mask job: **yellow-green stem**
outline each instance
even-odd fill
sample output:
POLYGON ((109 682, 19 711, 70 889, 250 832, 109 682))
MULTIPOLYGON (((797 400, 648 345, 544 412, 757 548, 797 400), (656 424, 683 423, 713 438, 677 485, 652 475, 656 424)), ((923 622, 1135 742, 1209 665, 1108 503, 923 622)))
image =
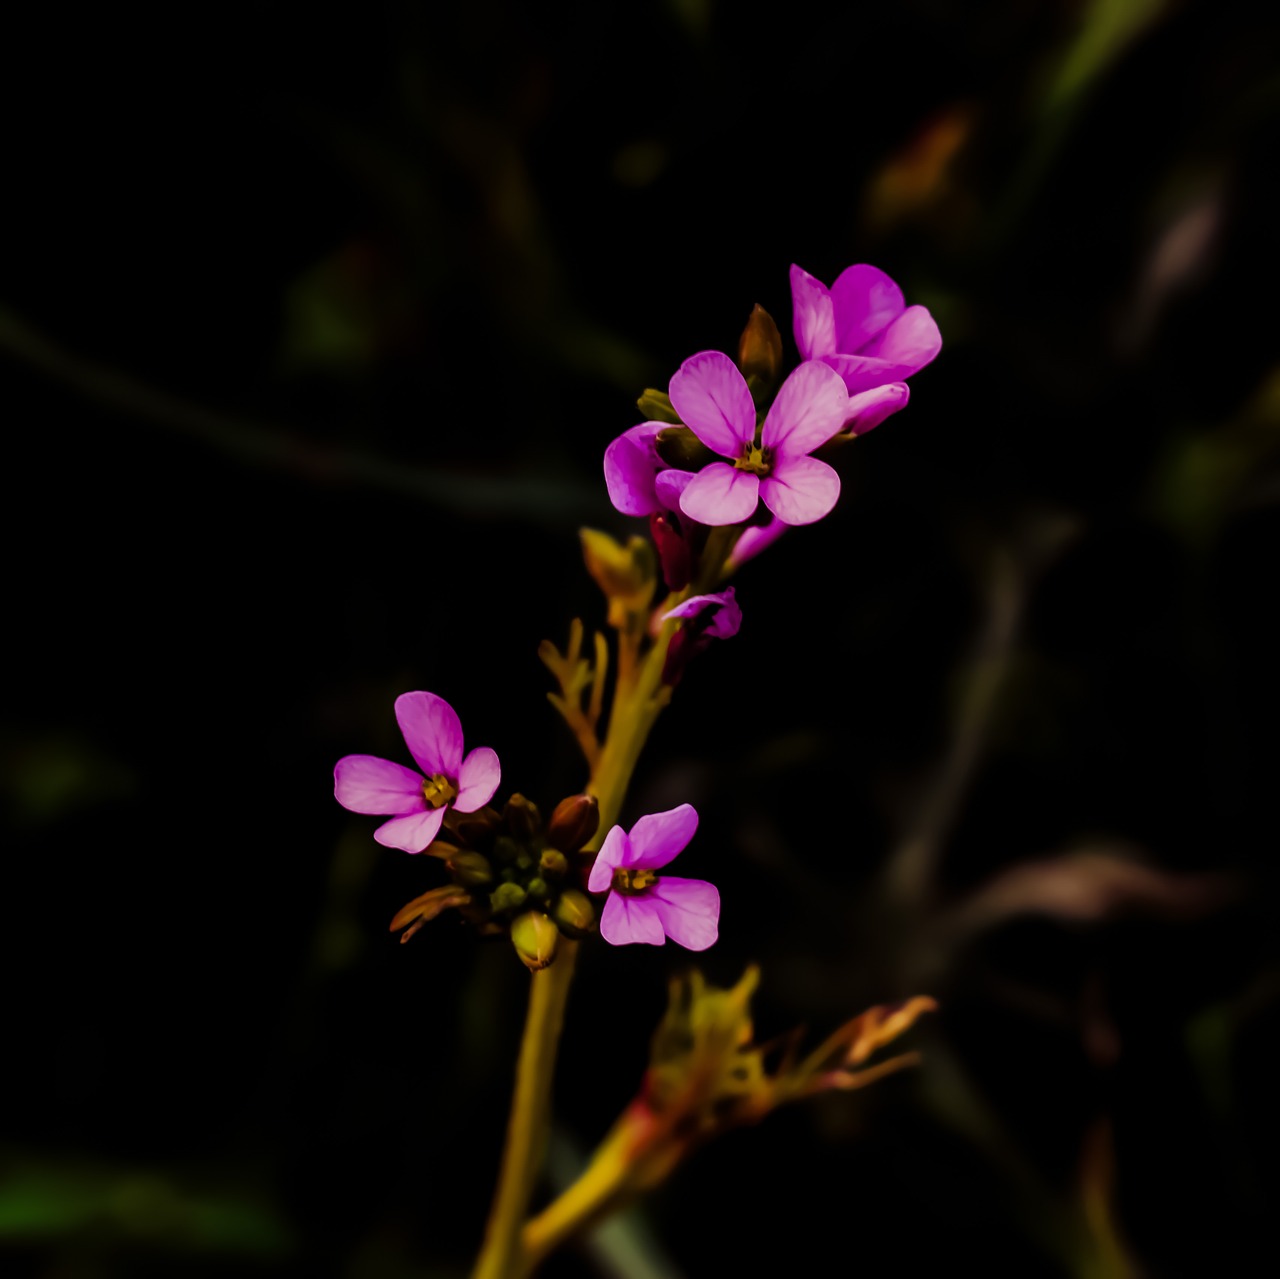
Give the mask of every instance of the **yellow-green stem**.
POLYGON ((500 1174, 481 1252, 472 1279, 514 1279, 528 1272, 520 1241, 520 1233, 544 1152, 548 1126, 550 1093, 555 1056, 579 943, 562 940, 554 964, 532 974, 528 1011, 516 1071, 516 1083, 500 1174))

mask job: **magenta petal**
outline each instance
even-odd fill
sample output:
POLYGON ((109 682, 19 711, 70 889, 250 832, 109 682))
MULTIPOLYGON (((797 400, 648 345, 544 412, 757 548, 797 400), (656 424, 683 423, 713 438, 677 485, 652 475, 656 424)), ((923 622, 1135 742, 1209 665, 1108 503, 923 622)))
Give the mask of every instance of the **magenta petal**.
POLYGON ((831 297, 834 310, 836 339, 835 351, 852 354, 858 352, 903 312, 905 303, 900 288, 889 276, 874 266, 859 264, 846 268, 831 286, 831 297))
POLYGON ((720 898, 717 888, 707 881, 663 876, 648 891, 643 900, 653 903, 661 926, 668 937, 688 949, 696 951, 705 950, 717 940, 720 898))
POLYGON ((715 610, 704 633, 715 638, 731 638, 740 628, 742 616, 741 609, 736 601, 735 588, 731 586, 721 592, 693 596, 662 615, 662 620, 694 617, 710 608, 715 610))
POLYGON ((849 398, 847 428, 855 435, 865 434, 893 414, 905 407, 909 399, 909 389, 905 383, 897 382, 863 392, 849 398))
POLYGON ((712 463, 702 469, 686 487, 680 498, 680 510, 697 522, 713 526, 737 524, 750 517, 756 509, 759 495, 759 478, 725 463, 712 463))
POLYGON ((396 717, 410 752, 424 773, 429 776, 439 774, 456 781, 463 754, 463 737, 460 721, 455 711, 444 699, 430 692, 417 691, 401 695, 395 702, 396 717))
POLYGON ((743 375, 728 356, 718 351, 705 351, 686 359, 669 384, 670 399, 681 419, 707 447, 724 456, 736 457, 753 438, 756 421, 755 407, 743 375))
POLYGON ((781 536, 788 526, 773 517, 764 526, 752 526, 745 529, 740 536, 730 558, 730 563, 736 567, 757 556, 781 536))
POLYGON ((790 277, 793 305, 793 329, 797 345, 803 360, 815 359, 837 352, 836 335, 832 300, 826 287, 814 277, 793 264, 790 269, 790 277))
POLYGON ((698 815, 693 807, 686 803, 671 810, 643 816, 634 823, 629 834, 630 855, 623 865, 644 869, 658 869, 670 862, 687 846, 697 829, 698 815))
POLYGON ((796 368, 784 382, 765 419, 761 439, 762 445, 781 457, 796 457, 805 455, 840 431, 847 417, 848 394, 840 376, 822 361, 809 361, 796 368))
POLYGON ((424 779, 419 773, 391 761, 365 755, 351 755, 340 760, 334 769, 335 799, 350 811, 366 814, 400 814, 425 811, 426 806, 422 788, 424 779))
POLYGON ((471 751, 460 766, 457 778, 459 791, 452 805, 460 812, 469 813, 477 811, 491 800, 499 784, 501 772, 498 756, 491 748, 479 747, 471 751))
POLYGON ((378 828, 374 834, 375 840, 385 846, 398 848, 410 853, 418 853, 427 847, 435 837, 441 825, 446 810, 442 807, 433 810, 395 817, 378 828))
POLYGON ((835 505, 840 493, 840 478, 831 466, 811 456, 785 459, 785 464, 776 466, 772 475, 761 482, 761 497, 770 511, 784 524, 799 525, 812 523, 828 514, 835 505))
POLYGON ((842 378, 849 393, 853 395, 901 380, 915 371, 911 366, 869 355, 832 355, 824 358, 823 362, 834 369, 842 378))
POLYGON ((609 445, 604 454, 604 474, 610 501, 620 513, 635 516, 645 516, 664 509, 655 495, 654 479, 662 464, 657 454, 654 440, 664 424, 656 422, 646 422, 625 432, 609 445))
POLYGON ((657 499, 660 509, 668 511, 679 510, 679 499, 684 490, 695 477, 695 473, 676 469, 668 469, 657 475, 654 486, 657 499))
POLYGON ((611 945, 621 945, 637 943, 660 945, 665 943, 664 929, 658 914, 657 904, 647 896, 627 897, 615 892, 606 901, 600 920, 600 934, 611 945))
POLYGON ((625 864, 630 852, 628 836, 621 826, 615 824, 607 834, 598 852, 590 873, 587 887, 590 892, 605 892, 610 886, 614 869, 625 864))
POLYGON ((925 307, 917 305, 908 308, 889 325, 861 354, 873 356, 913 372, 917 371, 934 359, 941 349, 942 339, 936 323, 925 307))

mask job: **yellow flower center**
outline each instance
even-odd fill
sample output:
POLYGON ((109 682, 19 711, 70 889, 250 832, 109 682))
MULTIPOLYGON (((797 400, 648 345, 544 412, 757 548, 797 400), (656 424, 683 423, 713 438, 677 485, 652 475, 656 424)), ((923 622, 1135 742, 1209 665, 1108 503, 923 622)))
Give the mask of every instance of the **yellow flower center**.
POLYGON ((772 469, 772 452, 755 443, 745 447, 741 456, 734 461, 733 465, 737 469, 763 478, 769 475, 772 469))
POLYGON ((429 809, 437 809, 446 805, 456 798, 458 791, 457 787, 447 776, 436 774, 424 780, 422 787, 423 797, 429 809))
POLYGON ((659 877, 650 870, 618 867, 614 870, 612 881, 613 890, 625 896, 638 895, 658 881, 659 877))

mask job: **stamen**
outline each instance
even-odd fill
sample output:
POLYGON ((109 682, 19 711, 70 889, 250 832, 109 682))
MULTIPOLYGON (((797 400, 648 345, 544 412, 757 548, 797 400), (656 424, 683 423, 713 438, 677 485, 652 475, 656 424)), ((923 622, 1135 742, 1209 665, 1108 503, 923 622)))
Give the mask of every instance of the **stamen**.
POLYGON ((612 881, 613 890, 625 896, 637 895, 658 882, 659 877, 651 870, 624 868, 619 867, 614 870, 612 881))
POLYGON ((771 473, 772 467, 772 452, 753 442, 744 448, 742 455, 733 462, 734 467, 749 474, 765 477, 771 473))
POLYGON ((437 809, 446 805, 456 798, 458 791, 456 784, 449 778, 441 774, 436 774, 424 780, 422 790, 424 799, 429 809, 437 809))

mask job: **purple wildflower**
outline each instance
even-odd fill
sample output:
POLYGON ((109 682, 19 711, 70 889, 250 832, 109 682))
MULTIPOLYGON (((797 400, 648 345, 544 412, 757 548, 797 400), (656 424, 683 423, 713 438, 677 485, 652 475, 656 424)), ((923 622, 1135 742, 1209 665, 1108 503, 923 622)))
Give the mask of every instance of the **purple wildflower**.
POLYGON ((587 888, 596 893, 612 890, 600 917, 600 934, 612 945, 635 943, 662 945, 667 937, 693 951, 705 950, 717 940, 720 902, 718 890, 708 882, 655 874, 686 847, 696 830, 699 816, 691 805, 684 804, 674 809, 639 818, 628 833, 615 824, 606 836, 591 871, 587 888))
MULTIPOLYGON (((858 264, 845 269, 829 289, 795 264, 791 268, 794 334, 803 360, 821 360, 840 374, 851 396, 897 384, 929 363, 941 349, 941 335, 929 311, 921 305, 906 306, 899 286, 883 272, 870 265, 858 264)), ((906 387, 899 385, 894 392, 864 406, 864 423, 854 427, 854 434, 864 433, 906 404, 906 387)))
POLYGON ((825 516, 834 506, 840 491, 839 477, 829 465, 807 455, 841 430, 848 418, 850 401, 841 378, 820 361, 803 363, 785 380, 767 414, 757 443, 755 408, 745 378, 727 355, 709 350, 688 358, 670 381, 670 396, 677 413, 703 444, 728 460, 710 463, 688 481, 679 499, 681 512, 706 525, 731 525, 751 518, 760 499, 783 524, 809 524, 825 516))
POLYGON ((396 718, 410 753, 422 772, 370 755, 345 756, 335 767, 335 798, 354 813, 394 815, 374 832, 376 841, 417 854, 433 841, 450 806, 468 814, 487 805, 500 781, 500 764, 494 750, 479 746, 463 758, 464 739, 458 715, 444 699, 430 692, 418 691, 402 694, 395 702, 396 718))
POLYGON ((684 625, 671 638, 662 675, 662 683, 673 687, 678 683, 689 661, 708 647, 713 639, 727 639, 737 634, 742 620, 741 608, 736 601, 734 587, 729 587, 719 593, 692 596, 661 616, 661 622, 673 618, 683 619, 684 625))

